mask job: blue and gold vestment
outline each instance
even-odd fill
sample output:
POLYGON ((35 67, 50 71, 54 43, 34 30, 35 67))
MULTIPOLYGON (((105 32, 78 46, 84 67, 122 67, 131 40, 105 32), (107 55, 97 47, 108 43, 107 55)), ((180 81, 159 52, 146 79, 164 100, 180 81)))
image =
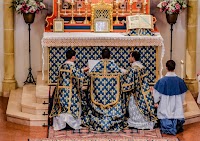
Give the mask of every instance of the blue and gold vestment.
POLYGON ((87 115, 82 118, 83 119, 83 123, 91 129, 97 131, 105 132, 108 131, 118 131, 122 129, 127 125, 125 119, 126 108, 125 101, 125 97, 123 92, 122 94, 121 87, 122 73, 120 69, 115 63, 110 60, 102 60, 94 66, 90 73, 90 96, 89 101, 90 109, 87 114, 87 115))
MULTIPOLYGON (((125 92, 126 89, 131 89, 131 95, 133 96, 134 100, 134 104, 136 104, 137 108, 147 122, 156 122, 157 120, 156 113, 154 105, 154 101, 149 85, 146 71, 144 67, 140 68, 139 66, 132 66, 132 67, 127 74, 125 80, 124 78, 125 83, 128 83, 123 87, 125 92)), ((145 128, 148 126, 144 126, 141 128, 145 128)), ((140 123, 142 121, 141 119, 140 123)), ((131 112, 130 110, 129 113, 131 112)), ((132 112, 134 112, 133 110, 132 112)))
POLYGON ((53 106, 50 115, 50 117, 54 117, 60 115, 58 114, 66 113, 70 114, 75 118, 79 118, 81 113, 80 109, 81 103, 80 93, 81 91, 81 86, 83 85, 83 81, 84 75, 81 71, 81 70, 77 68, 72 64, 68 63, 63 63, 65 64, 62 64, 59 71, 58 80, 55 92, 53 102, 53 106))

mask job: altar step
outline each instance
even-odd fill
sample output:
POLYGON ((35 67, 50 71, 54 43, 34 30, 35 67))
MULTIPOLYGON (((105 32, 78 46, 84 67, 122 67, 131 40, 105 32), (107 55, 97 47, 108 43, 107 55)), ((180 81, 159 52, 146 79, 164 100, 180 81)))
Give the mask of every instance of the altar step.
MULTIPOLYGON (((34 85, 25 85, 23 88, 22 97, 21 104, 22 108, 22 112, 25 113, 27 113, 37 115, 41 115, 46 113, 47 115, 48 111, 48 104, 44 104, 38 103, 36 95, 36 86, 34 85)), ((47 99, 46 101, 48 102, 47 99)))
POLYGON ((20 88, 11 92, 8 103, 7 112, 6 111, 8 121, 20 124, 31 126, 39 126, 48 125, 48 103, 49 91, 49 87, 47 83, 47 73, 45 73, 45 80, 42 80, 42 73, 38 71, 37 78, 37 85, 31 85, 31 84, 23 86, 23 88, 20 88))
POLYGON ((186 94, 185 98, 186 106, 184 114, 185 116, 186 121, 185 119, 185 125, 188 124, 194 123, 196 122, 200 122, 200 107, 199 109, 198 105, 192 95, 191 92, 188 91, 186 94))
POLYGON ((48 116, 40 115, 36 115, 22 112, 22 108, 21 104, 22 94, 23 91, 22 88, 19 88, 19 89, 11 91, 9 98, 6 114, 7 116, 7 121, 13 122, 13 123, 25 125, 30 126, 40 126, 47 125, 48 123, 48 116))

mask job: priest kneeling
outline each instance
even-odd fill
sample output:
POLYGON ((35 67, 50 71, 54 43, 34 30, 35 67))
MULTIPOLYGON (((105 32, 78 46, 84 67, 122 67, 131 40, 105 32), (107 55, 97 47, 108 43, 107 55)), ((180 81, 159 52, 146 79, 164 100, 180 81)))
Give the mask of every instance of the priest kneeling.
POLYGON ((119 131, 123 129, 127 125, 125 121, 126 106, 125 103, 124 97, 125 97, 121 90, 121 84, 120 80, 122 79, 122 70, 111 60, 110 59, 110 51, 106 48, 102 50, 102 60, 99 61, 93 68, 90 73, 90 109, 87 115, 83 117, 84 126, 85 125, 87 126, 92 130, 104 132, 111 131, 119 131))
POLYGON ((60 67, 60 69, 58 75, 57 85, 53 95, 53 106, 49 117, 53 117, 53 126, 54 130, 59 130, 64 129, 67 125, 74 129, 80 129, 81 127, 81 117, 80 119, 81 113, 81 107, 80 90, 81 92, 83 82, 84 74, 83 72, 89 70, 89 68, 85 68, 81 70, 75 67, 74 61, 76 59, 74 50, 67 50, 66 55, 67 61, 63 64, 60 67))

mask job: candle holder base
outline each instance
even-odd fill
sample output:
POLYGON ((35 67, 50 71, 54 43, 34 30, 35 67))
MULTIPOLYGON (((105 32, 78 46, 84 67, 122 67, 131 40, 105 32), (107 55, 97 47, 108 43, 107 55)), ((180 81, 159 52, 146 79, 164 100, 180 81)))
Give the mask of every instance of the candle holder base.
POLYGON ((115 20, 114 23, 115 24, 120 24, 120 21, 119 20, 115 20))
POLYGON ((90 24, 90 21, 85 19, 83 23, 86 24, 90 24))
POLYGON ((76 24, 75 20, 73 19, 71 19, 69 23, 72 24, 76 24))

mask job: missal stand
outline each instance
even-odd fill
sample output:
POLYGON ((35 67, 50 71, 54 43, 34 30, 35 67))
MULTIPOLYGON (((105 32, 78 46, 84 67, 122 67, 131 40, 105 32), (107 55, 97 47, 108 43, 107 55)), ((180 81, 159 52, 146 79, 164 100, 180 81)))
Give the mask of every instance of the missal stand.
POLYGON ((27 25, 28 23, 29 38, 29 70, 28 68, 29 72, 26 80, 24 83, 24 85, 31 83, 36 85, 36 80, 35 82, 34 78, 32 74, 31 61, 31 52, 30 37, 30 29, 31 31, 30 25, 34 22, 35 14, 36 13, 29 13, 25 14, 24 12, 23 16, 26 23, 27 25))

